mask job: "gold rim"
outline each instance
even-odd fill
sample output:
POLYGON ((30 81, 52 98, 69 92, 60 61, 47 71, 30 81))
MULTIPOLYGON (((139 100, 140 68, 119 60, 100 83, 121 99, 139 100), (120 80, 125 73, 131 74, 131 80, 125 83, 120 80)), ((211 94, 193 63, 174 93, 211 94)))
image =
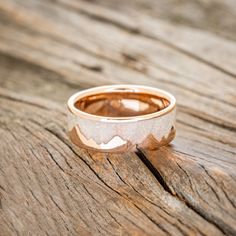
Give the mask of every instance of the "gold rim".
POLYGON ((174 109, 176 105, 176 101, 175 97, 171 94, 163 90, 151 87, 138 85, 129 85, 125 84, 123 85, 116 85, 102 86, 96 87, 78 92, 73 95, 69 98, 68 103, 67 103, 69 111, 73 114, 86 119, 101 121, 106 122, 129 122, 143 120, 151 119, 157 117, 163 116, 170 112, 174 109), (100 116, 84 112, 75 107, 75 103, 79 100, 85 97, 102 93, 115 93, 113 92, 124 93, 146 93, 146 94, 158 96, 165 99, 169 101, 170 104, 165 108, 159 111, 152 113, 143 115, 123 117, 114 117, 100 116))

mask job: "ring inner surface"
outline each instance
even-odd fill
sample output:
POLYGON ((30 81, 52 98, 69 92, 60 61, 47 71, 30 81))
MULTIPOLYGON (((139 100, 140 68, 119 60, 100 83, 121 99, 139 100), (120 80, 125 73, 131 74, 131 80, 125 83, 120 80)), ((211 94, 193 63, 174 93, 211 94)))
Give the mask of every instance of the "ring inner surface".
POLYGON ((154 113, 164 109, 170 105, 170 103, 167 99, 153 94, 133 92, 108 92, 106 93, 102 93, 86 96, 82 98, 75 102, 75 107, 80 110, 87 113, 99 116, 112 117, 122 117, 139 116, 154 113))

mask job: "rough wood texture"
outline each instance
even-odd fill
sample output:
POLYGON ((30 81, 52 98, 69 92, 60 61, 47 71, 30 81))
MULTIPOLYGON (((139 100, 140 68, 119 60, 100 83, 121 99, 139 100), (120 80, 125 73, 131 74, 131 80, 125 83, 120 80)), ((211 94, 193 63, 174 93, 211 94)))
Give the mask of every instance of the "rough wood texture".
POLYGON ((71 0, 30 0, 24 1, 6 0, 0 2, 0 160, 0 235, 225 235, 236 235, 236 98, 235 94, 236 82, 236 44, 232 41, 205 31, 163 21, 147 14, 138 5, 132 9, 137 14, 130 14, 128 6, 123 12, 114 11, 112 3, 106 4, 102 1, 95 3, 71 0), (139 151, 122 155, 112 155, 90 152, 75 147, 68 139, 66 127, 66 109, 64 105, 69 95, 78 90, 92 86, 113 83, 136 83, 154 86, 171 91, 178 99, 177 136, 171 147, 165 147, 153 152, 139 151))
POLYGON ((150 0, 134 0, 130 1, 122 0, 118 1, 114 0, 106 1, 108 0, 89 0, 91 1, 113 9, 130 14, 136 15, 142 13, 150 15, 155 18, 163 19, 176 25, 184 25, 202 29, 207 30, 228 38, 234 40, 236 39, 236 20, 235 22, 236 14, 236 2, 233 0, 167 0, 160 0, 156 1, 150 0))

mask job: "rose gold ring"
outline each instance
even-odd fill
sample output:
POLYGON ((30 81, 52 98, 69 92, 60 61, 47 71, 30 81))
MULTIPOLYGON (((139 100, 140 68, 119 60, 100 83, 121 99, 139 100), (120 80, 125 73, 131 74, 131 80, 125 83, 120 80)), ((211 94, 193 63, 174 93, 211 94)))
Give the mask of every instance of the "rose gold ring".
POLYGON ((176 101, 173 95, 165 91, 155 88, 145 86, 131 85, 113 85, 107 86, 96 87, 79 92, 70 97, 68 101, 69 117, 68 115, 69 134, 72 142, 82 148, 91 149, 102 152, 118 152, 133 151, 137 148, 152 150, 156 149, 171 142, 175 136, 175 130, 174 126, 175 120, 176 101))

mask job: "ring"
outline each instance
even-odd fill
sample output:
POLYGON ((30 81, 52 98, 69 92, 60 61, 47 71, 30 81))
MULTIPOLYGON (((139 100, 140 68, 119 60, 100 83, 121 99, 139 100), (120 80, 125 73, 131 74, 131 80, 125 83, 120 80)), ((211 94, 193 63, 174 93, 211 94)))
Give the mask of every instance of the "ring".
POLYGON ((170 143, 175 137, 175 122, 176 100, 174 96, 167 92, 156 88, 137 85, 112 85, 96 87, 81 91, 71 96, 68 101, 68 117, 69 135, 72 142, 78 146, 83 148, 90 149, 102 152, 108 152, 115 153, 133 151, 140 148, 150 150, 155 150, 162 146, 170 143))

